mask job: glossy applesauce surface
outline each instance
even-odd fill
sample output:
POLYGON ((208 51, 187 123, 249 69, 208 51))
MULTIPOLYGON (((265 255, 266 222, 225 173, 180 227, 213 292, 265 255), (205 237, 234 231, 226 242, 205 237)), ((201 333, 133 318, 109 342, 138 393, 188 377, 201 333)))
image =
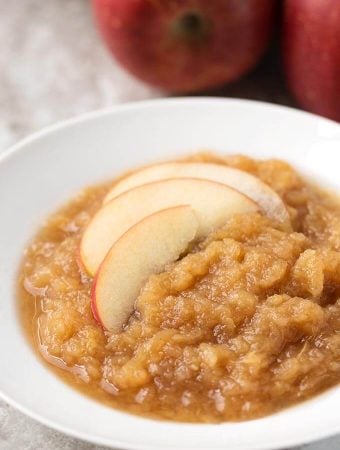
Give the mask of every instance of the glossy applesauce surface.
POLYGON ((237 421, 259 417, 276 411, 317 394, 340 381, 340 205, 333 197, 308 184, 287 163, 277 160, 255 161, 243 156, 218 157, 210 154, 197 154, 187 160, 215 162, 232 166, 250 172, 272 187, 281 197, 288 208, 292 223, 292 231, 257 213, 232 216, 222 228, 212 233, 178 261, 168 266, 164 272, 151 276, 136 300, 134 313, 120 333, 114 334, 106 331, 95 321, 91 309, 92 278, 87 275, 79 260, 79 243, 85 227, 101 205, 103 198, 112 184, 85 189, 67 205, 49 218, 26 250, 20 273, 19 305, 22 321, 33 346, 59 375, 77 389, 111 406, 135 413, 165 419, 195 422, 237 421))

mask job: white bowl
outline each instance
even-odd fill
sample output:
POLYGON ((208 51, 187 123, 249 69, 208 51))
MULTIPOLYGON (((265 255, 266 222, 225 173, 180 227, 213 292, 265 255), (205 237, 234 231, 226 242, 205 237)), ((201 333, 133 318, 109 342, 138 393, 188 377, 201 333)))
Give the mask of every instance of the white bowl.
POLYGON ((340 387, 334 388, 311 400, 262 419, 238 423, 226 423, 218 425, 174 423, 147 419, 123 413, 104 406, 80 394, 65 384, 37 360, 22 332, 16 309, 16 281, 18 265, 26 244, 46 216, 84 186, 110 178, 126 169, 155 160, 161 160, 204 148, 222 152, 239 152, 258 157, 278 157, 289 161, 305 173, 340 191, 340 125, 322 118, 287 108, 247 101, 215 99, 172 99, 137 103, 93 113, 47 129, 30 137, 14 147, 0 159, 0 356, 1 360, 0 381, 1 396, 19 410, 49 426, 71 435, 96 443, 127 449, 227 449, 234 450, 280 448, 308 442, 340 432, 340 387))

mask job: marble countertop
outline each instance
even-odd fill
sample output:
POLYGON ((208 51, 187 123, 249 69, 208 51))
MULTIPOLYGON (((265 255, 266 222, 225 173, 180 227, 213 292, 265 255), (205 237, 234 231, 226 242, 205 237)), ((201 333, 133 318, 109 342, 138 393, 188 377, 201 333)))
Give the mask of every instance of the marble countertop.
MULTIPOLYGON (((159 97, 166 95, 131 78, 116 65, 102 45, 94 27, 88 0, 28 0, 16 1, 0 0, 0 40, 1 44, 0 61, 0 153, 9 146, 28 134, 54 122, 85 112, 128 101, 159 97)), ((99 450, 103 448, 82 442, 47 428, 18 412, 0 400, 0 450, 99 450)), ((279 60, 269 52, 268 56, 254 72, 239 82, 225 88, 204 94, 255 99, 294 106, 294 102, 286 91, 282 78, 279 73, 279 60)), ((340 446, 340 436, 305 446, 305 450, 338 450, 340 446)))

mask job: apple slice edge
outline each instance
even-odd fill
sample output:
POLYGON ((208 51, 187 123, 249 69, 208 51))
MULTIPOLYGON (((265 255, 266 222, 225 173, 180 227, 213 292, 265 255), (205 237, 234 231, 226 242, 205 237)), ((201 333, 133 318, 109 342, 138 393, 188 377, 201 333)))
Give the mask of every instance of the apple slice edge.
POLYGON ((119 332, 133 311, 134 304, 144 284, 152 274, 161 272, 167 264, 175 261, 185 250, 190 242, 195 239, 198 227, 198 221, 192 208, 186 204, 161 210, 143 219, 132 227, 115 242, 102 263, 93 282, 91 306, 94 316, 104 328, 112 332, 119 332))

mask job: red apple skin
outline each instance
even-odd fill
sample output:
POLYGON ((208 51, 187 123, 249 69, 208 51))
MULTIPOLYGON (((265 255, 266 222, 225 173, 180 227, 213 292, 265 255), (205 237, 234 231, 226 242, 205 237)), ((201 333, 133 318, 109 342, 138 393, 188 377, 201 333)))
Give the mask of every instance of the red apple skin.
POLYGON ((284 26, 283 45, 284 61, 287 83, 300 105, 310 111, 340 122, 340 0, 285 0, 284 9, 284 26))
POLYGON ((96 297, 95 293, 97 280, 97 274, 93 280, 91 291, 91 308, 93 316, 97 323, 103 328, 104 328, 99 316, 96 304, 96 297))
POLYGON ((184 93, 217 87, 232 81, 249 71, 259 60, 266 48, 271 35, 275 12, 276 0, 92 0, 95 14, 103 37, 115 58, 131 73, 145 82, 171 92, 184 93), (191 22, 191 32, 180 26, 182 18, 191 13, 196 14, 203 20, 197 24, 191 22))

